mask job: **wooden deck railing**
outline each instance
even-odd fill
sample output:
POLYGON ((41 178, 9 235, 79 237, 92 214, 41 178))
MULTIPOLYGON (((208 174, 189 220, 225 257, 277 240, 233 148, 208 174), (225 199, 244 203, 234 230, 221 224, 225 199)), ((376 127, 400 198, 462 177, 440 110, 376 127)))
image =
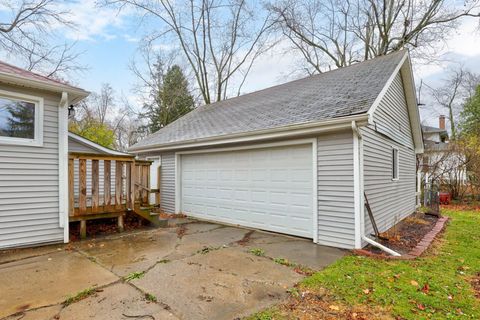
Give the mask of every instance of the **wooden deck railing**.
POLYGON ((128 210, 134 210, 136 205, 142 206, 148 204, 149 192, 149 169, 151 162, 147 161, 136 161, 133 157, 115 156, 107 156, 87 154, 77 154, 71 153, 69 159, 69 214, 71 221, 80 220, 83 218, 91 218, 88 216, 115 214, 124 213, 128 210))

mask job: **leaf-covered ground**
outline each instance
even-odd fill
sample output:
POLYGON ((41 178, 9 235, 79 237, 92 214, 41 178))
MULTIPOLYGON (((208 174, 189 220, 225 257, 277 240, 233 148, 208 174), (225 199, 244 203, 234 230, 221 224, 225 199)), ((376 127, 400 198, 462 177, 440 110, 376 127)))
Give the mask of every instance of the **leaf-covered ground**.
POLYGON ((445 209, 442 213, 451 218, 445 232, 421 258, 412 261, 380 260, 367 257, 348 255, 324 270, 304 279, 292 292, 289 302, 253 316, 250 319, 383 319, 387 318, 398 319, 480 319, 480 306, 479 293, 475 291, 480 271, 480 211, 456 210, 445 209))

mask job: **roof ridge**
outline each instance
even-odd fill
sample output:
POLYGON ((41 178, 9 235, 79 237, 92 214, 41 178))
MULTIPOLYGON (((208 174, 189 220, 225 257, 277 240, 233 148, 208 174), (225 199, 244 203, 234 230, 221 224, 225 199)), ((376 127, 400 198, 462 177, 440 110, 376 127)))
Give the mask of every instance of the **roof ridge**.
POLYGON ((383 55, 375 57, 371 59, 360 61, 344 67, 340 67, 335 69, 320 73, 306 76, 301 78, 281 83, 268 87, 236 96, 208 104, 204 104, 194 109, 197 110, 206 107, 211 107, 217 104, 221 103, 225 101, 231 101, 235 99, 251 95, 275 88, 294 83, 309 80, 323 76, 327 74, 331 74, 335 72, 342 71, 356 67, 360 65, 388 57, 401 53, 405 54, 406 49, 403 49, 383 55))

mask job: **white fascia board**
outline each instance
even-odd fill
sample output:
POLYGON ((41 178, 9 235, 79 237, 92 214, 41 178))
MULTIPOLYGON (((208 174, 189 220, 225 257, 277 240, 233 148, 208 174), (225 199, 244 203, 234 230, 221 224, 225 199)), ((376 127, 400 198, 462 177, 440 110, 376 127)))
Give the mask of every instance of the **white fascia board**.
POLYGON ((413 74, 409 52, 407 50, 392 74, 368 111, 369 117, 369 122, 373 124, 375 112, 386 93, 392 84, 396 76, 399 72, 401 73, 404 90, 406 98, 409 115, 413 136, 415 148, 415 153, 419 154, 424 152, 423 139, 421 127, 421 123, 418 106, 415 87, 413 74))
POLYGON ((416 154, 420 154, 424 152, 423 134, 421 127, 421 120, 418 105, 414 80, 410 57, 408 55, 408 58, 403 65, 400 71, 402 76, 405 95, 406 95, 407 106, 410 120, 410 123, 414 141, 415 151, 416 154))
POLYGON ((65 92, 69 94, 70 103, 75 103, 87 97, 91 93, 79 88, 75 88, 67 85, 57 84, 39 80, 11 74, 3 72, 0 72, 0 82, 4 82, 16 85, 20 85, 23 86, 52 92, 61 93, 65 92))
POLYGON ((287 139, 297 137, 347 129, 351 129, 351 122, 355 121, 359 126, 368 124, 368 114, 364 113, 362 114, 350 116, 318 122, 287 126, 272 129, 260 130, 244 133, 232 134, 199 139, 195 139, 178 143, 163 144, 155 146, 137 147, 128 148, 130 152, 141 153, 176 150, 181 149, 230 144, 262 141, 272 139, 287 139))
POLYGON ((373 116, 380 103, 384 97, 386 93, 395 79, 396 76, 404 64, 408 57, 408 50, 404 55, 401 60, 392 73, 382 89, 377 97, 374 101, 370 108, 369 107, 368 113, 370 116, 370 120, 373 121, 373 116))
POLYGON ((58 168, 59 172, 58 178, 59 188, 59 226, 64 230, 64 243, 69 243, 69 205, 68 201, 69 197, 68 190, 69 190, 68 183, 68 101, 68 92, 63 92, 58 108, 58 156, 59 164, 58 168))
POLYGON ((131 156, 133 157, 134 156, 128 153, 125 153, 107 148, 100 145, 96 143, 71 132, 68 132, 68 137, 80 143, 90 147, 105 154, 123 156, 131 156))

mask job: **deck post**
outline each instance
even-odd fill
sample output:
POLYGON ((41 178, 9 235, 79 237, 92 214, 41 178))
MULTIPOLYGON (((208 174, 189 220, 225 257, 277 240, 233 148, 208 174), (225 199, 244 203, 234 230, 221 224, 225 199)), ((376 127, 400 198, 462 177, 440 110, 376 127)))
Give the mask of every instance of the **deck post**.
POLYGON ((87 228, 86 224, 86 220, 81 220, 80 223, 80 238, 82 239, 86 239, 87 233, 86 235, 87 228))
POLYGON ((119 232, 123 232, 124 230, 124 218, 123 214, 122 214, 118 216, 118 222, 117 220, 118 226, 118 230, 119 232))

